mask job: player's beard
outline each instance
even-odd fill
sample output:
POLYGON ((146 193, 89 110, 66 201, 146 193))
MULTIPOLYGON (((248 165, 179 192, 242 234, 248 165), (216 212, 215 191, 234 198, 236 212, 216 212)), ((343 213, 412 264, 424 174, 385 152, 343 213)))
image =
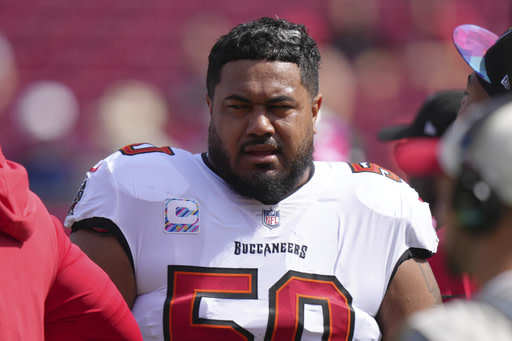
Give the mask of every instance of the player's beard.
MULTIPOLYGON (((313 154, 313 133, 308 134, 300 146, 296 158, 291 160, 285 157, 282 171, 270 173, 264 171, 264 165, 262 165, 262 171, 255 174, 245 176, 236 174, 230 165, 230 160, 226 149, 223 145, 223 142, 215 128, 213 123, 210 123, 209 129, 208 146, 208 157, 218 173, 234 191, 243 196, 255 199, 267 205, 275 204, 293 192, 297 188, 305 173, 312 170, 313 154)), ((267 139, 263 138, 253 142, 264 143, 267 139)), ((282 148, 279 146, 278 154, 282 152, 282 148)))

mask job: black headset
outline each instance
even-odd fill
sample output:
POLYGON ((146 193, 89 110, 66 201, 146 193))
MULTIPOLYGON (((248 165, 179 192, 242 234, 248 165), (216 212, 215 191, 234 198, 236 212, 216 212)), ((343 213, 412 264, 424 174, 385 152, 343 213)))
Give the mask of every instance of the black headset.
POLYGON ((468 156, 468 152, 472 147, 475 142, 476 137, 484 124, 493 114, 498 108, 512 100, 512 96, 507 95, 493 100, 481 108, 484 114, 475 121, 464 135, 460 142, 461 160, 461 168, 452 197, 452 206, 456 216, 459 226, 471 233, 478 234, 488 233, 492 231, 501 217, 504 208, 504 204, 493 189, 482 177, 476 169, 472 166, 468 156))
POLYGON ((472 233, 481 234, 492 231, 496 225, 501 216, 503 208, 502 202, 487 182, 469 165, 463 164, 461 168, 461 173, 457 180, 455 189, 452 198, 452 206, 455 212, 459 226, 472 233))

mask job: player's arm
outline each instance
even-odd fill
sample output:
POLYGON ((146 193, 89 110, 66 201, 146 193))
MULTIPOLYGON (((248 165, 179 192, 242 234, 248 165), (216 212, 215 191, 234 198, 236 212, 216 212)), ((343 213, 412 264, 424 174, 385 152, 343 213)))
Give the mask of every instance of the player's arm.
POLYGON ((130 308, 132 307, 136 297, 136 281, 132 265, 129 257, 121 245, 117 238, 111 235, 104 235, 96 233, 89 229, 82 229, 73 232, 70 237, 72 242, 77 245, 97 264, 107 273, 119 290, 130 308))
POLYGON ((441 303, 441 295, 435 278, 428 262, 424 259, 414 258, 410 258, 402 263, 398 268, 387 290, 377 316, 377 320, 381 329, 383 336, 383 340, 393 340, 406 317, 412 313, 441 303))

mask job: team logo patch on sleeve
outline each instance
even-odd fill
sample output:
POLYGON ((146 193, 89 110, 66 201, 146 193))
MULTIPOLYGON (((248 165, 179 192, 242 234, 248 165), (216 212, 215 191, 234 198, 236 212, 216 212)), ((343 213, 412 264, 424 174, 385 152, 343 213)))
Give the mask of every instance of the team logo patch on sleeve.
POLYGON ((271 229, 278 227, 280 224, 280 212, 275 210, 271 208, 272 209, 268 210, 263 209, 262 218, 262 223, 266 226, 271 229))
POLYGON ((167 233, 199 233, 199 206, 197 200, 176 198, 170 198, 165 200, 164 223, 164 231, 167 233))

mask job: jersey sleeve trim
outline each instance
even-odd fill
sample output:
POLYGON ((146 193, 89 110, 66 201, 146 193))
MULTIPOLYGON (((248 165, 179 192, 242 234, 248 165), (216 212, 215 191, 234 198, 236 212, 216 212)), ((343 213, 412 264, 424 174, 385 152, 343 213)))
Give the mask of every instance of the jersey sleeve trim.
POLYGON ((133 257, 128 243, 124 235, 116 224, 111 220, 106 218, 100 217, 92 217, 75 222, 71 227, 71 233, 81 230, 86 229, 91 231, 99 235, 104 236, 114 236, 118 241, 128 257, 133 271, 135 272, 133 257))
POLYGON ((420 248, 409 248, 404 252, 395 265, 388 284, 389 285, 394 277, 400 265, 407 260, 413 258, 427 259, 433 256, 432 252, 428 250, 420 248))
POLYGON ((420 248, 411 248, 409 249, 412 254, 413 257, 417 258, 426 259, 431 257, 435 254, 431 251, 426 249, 420 248))

